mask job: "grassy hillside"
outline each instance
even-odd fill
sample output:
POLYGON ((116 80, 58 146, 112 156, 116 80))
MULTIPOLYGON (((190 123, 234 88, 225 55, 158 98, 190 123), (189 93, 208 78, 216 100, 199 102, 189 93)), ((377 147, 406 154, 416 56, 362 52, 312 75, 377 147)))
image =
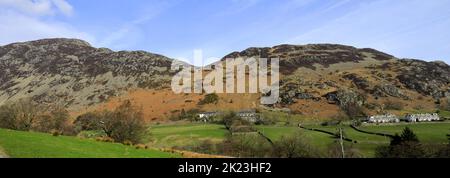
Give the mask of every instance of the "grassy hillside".
POLYGON ((155 150, 138 150, 133 147, 115 143, 107 143, 73 137, 61 136, 57 137, 42 133, 24 132, 0 129, 0 147, 2 147, 5 153, 14 158, 163 158, 180 157, 178 155, 155 150))

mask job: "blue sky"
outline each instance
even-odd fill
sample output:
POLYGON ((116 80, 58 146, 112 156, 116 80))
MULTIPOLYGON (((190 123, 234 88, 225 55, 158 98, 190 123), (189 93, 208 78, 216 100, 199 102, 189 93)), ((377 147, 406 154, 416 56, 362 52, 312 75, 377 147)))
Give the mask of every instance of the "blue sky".
POLYGON ((16 42, 54 37, 78 38, 86 40, 96 47, 106 47, 116 50, 144 50, 165 55, 174 58, 192 59, 194 49, 202 49, 204 57, 221 57, 233 51, 238 51, 251 47, 262 47, 283 44, 336 43, 378 49, 402 58, 417 58, 427 60, 443 60, 450 64, 450 0, 281 0, 122 0, 0 0, 0 45, 16 42))

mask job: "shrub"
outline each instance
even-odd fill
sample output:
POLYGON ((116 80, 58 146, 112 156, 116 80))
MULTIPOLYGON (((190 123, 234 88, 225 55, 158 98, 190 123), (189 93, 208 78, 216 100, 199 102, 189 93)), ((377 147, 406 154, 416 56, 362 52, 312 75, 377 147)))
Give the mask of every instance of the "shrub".
POLYGON ((219 96, 217 94, 213 93, 211 94, 209 94, 205 95, 204 99, 203 99, 198 103, 199 105, 212 104, 217 104, 219 100, 219 96))
POLYGON ((109 137, 97 137, 96 140, 97 141, 111 143, 115 142, 113 138, 109 137))
MULTIPOLYGON (((343 157, 342 153, 342 149, 341 145, 339 141, 336 141, 334 142, 328 146, 327 151, 328 149, 328 153, 327 157, 330 158, 341 158, 343 157)), ((353 147, 354 145, 352 144, 344 143, 344 157, 347 158, 360 158, 362 157, 359 150, 353 147)))
POLYGON ((354 119, 359 116, 364 115, 363 108, 362 106, 366 103, 367 99, 367 95, 363 94, 353 91, 342 90, 338 90, 336 94, 336 96, 335 100, 337 100, 340 108, 343 111, 352 119, 354 119))
POLYGON ((78 137, 83 138, 92 138, 103 137, 107 135, 101 130, 95 130, 93 131, 82 131, 77 134, 78 137))
POLYGON ((229 112, 223 115, 222 116, 222 122, 228 130, 229 130, 234 133, 235 132, 255 132, 256 130, 252 125, 251 123, 241 118, 234 112, 229 112))
POLYGON ((115 141, 124 143, 125 141, 129 141, 134 144, 140 142, 143 136, 147 129, 147 128, 144 122, 142 111, 133 106, 130 101, 126 101, 112 112, 108 111, 104 111, 102 114, 101 121, 100 121, 102 129, 107 135, 109 137, 113 138, 115 141))
POLYGON ((351 119, 356 119, 360 116, 364 115, 364 111, 362 106, 354 102, 351 102, 346 105, 341 107, 345 112, 347 116, 351 119))
POLYGON ((234 120, 236 120, 240 119, 235 112, 229 112, 225 113, 225 114, 220 117, 222 117, 221 119, 224 125, 228 128, 230 128, 232 125, 234 120))
POLYGON ((319 157, 319 152, 312 147, 309 141, 302 132, 297 132, 291 135, 285 136, 284 136, 278 141, 274 143, 274 156, 276 157, 287 158, 308 158, 319 157))
POLYGON ((148 146, 143 144, 137 144, 136 146, 135 144, 135 149, 148 149, 148 146))
POLYGON ((186 109, 182 109, 179 115, 171 115, 169 119, 169 120, 174 121, 186 120, 197 121, 198 119, 198 115, 196 114, 200 113, 200 110, 196 109, 192 109, 187 111, 184 110, 186 109))
POLYGON ((223 154, 238 157, 257 157, 261 158, 266 157, 271 157, 273 152, 272 145, 266 140, 257 134, 234 134, 236 135, 231 135, 226 138, 222 143, 222 144, 218 146, 223 154))
POLYGON ((12 106, 12 105, 4 105, 0 107, 0 128, 12 129, 16 129, 16 113, 13 111, 12 106))
POLYGON ((0 127, 9 129, 25 131, 28 131, 32 129, 33 123, 35 123, 39 116, 44 110, 44 109, 40 107, 34 102, 28 99, 23 99, 16 102, 1 106, 0 109, 0 127))
POLYGON ((69 117, 70 117, 68 112, 65 108, 59 107, 55 107, 51 110, 44 114, 41 114, 33 125, 33 130, 41 132, 48 132, 46 133, 58 132, 65 135, 71 135, 73 134, 72 127, 69 123, 69 117))
POLYGON ((57 131, 62 134, 71 135, 73 134, 73 130, 72 125, 68 124, 69 117, 69 113, 65 108, 56 106, 50 107, 44 107, 39 105, 33 101, 28 99, 22 99, 22 100, 4 105, 0 107, 0 127, 14 130, 29 131, 31 130, 41 132, 52 133, 52 131, 57 131))
POLYGON ((423 149, 424 148, 426 155, 427 158, 450 158, 450 144, 429 144, 425 145, 422 145, 423 149))
POLYGON ((127 140, 123 142, 123 144, 129 146, 133 145, 134 144, 130 141, 127 140))
POLYGON ((346 112, 339 111, 338 113, 332 116, 332 121, 337 121, 338 124, 344 121, 350 120, 349 119, 349 117, 346 112))
POLYGON ((61 135, 61 132, 56 130, 52 130, 54 131, 51 131, 52 136, 56 136, 54 137, 61 135))
POLYGON ((90 112, 88 112, 77 117, 75 121, 74 122, 75 127, 77 131, 86 131, 101 130, 101 123, 102 115, 98 113, 90 112))
POLYGON ((378 147, 376 150, 376 157, 383 158, 420 158, 425 157, 425 152, 419 140, 413 131, 407 127, 406 127, 400 136, 397 134, 393 137, 389 146, 385 147, 378 147))
POLYGON ((441 109, 446 111, 450 111, 450 97, 448 97, 446 101, 444 102, 446 103, 441 104, 441 109))
POLYGON ((209 139, 205 139, 207 140, 204 140, 198 145, 193 148, 193 151, 201 153, 210 154, 214 154, 218 153, 218 151, 216 147, 216 144, 212 141, 209 139))

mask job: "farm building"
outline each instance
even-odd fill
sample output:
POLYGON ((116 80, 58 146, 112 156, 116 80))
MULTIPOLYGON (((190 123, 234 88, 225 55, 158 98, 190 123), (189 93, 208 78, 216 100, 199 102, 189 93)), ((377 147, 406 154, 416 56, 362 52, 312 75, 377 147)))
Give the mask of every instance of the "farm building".
POLYGON ((205 112, 203 113, 199 113, 198 116, 199 120, 204 121, 202 122, 207 122, 212 118, 220 115, 220 113, 218 112, 205 112))
POLYGON ((240 118, 249 122, 255 123, 256 122, 259 120, 259 116, 256 112, 255 110, 248 110, 246 111, 241 111, 237 113, 237 116, 241 117, 240 118))
POLYGON ((424 122, 439 121, 440 119, 439 115, 436 113, 431 114, 427 113, 428 114, 408 114, 405 118, 406 121, 409 122, 424 122))
MULTIPOLYGON (((259 114, 257 114, 255 110, 242 110, 244 111, 237 112, 236 115, 237 116, 246 121, 254 123, 258 121, 260 117, 259 114)), ((203 112, 205 113, 200 113, 197 115, 200 121, 206 122, 210 121, 213 117, 216 117, 221 115, 224 113, 218 112, 203 112)))
POLYGON ((367 122, 370 123, 399 123, 400 121, 400 119, 396 116, 392 114, 386 114, 384 115, 380 115, 370 116, 367 118, 367 122))

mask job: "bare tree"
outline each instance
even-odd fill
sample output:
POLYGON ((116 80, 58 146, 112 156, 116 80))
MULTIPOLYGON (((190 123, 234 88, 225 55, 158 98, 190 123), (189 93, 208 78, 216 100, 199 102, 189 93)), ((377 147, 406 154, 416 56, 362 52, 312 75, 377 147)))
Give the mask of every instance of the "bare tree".
POLYGON ((102 118, 100 122, 101 127, 106 134, 113 139, 118 142, 125 142, 140 143, 141 139, 147 128, 144 121, 142 111, 132 105, 130 101, 126 101, 112 112, 106 111, 102 114, 102 118))
POLYGON ((32 129, 33 123, 37 120, 39 116, 46 108, 41 107, 36 103, 29 99, 22 99, 13 103, 2 106, 0 110, 0 118, 1 126, 5 128, 17 130, 28 131, 32 129))
POLYGON ((308 158, 319 157, 320 155, 318 151, 316 150, 311 146, 309 141, 302 132, 299 131, 289 136, 284 136, 278 141, 274 143, 275 147, 274 151, 274 155, 277 157, 288 158, 308 158))

